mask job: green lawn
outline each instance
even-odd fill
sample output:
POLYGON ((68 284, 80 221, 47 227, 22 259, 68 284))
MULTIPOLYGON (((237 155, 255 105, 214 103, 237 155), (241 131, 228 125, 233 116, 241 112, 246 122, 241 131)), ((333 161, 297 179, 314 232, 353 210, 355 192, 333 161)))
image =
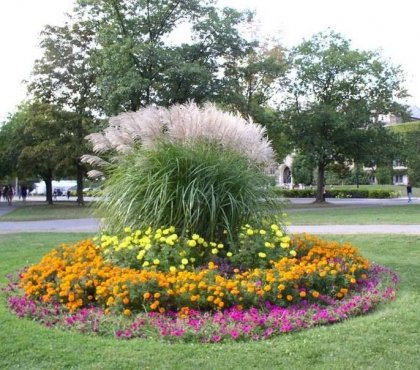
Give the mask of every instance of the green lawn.
MULTIPOLYGON (((199 344, 170 344, 149 340, 120 341, 47 329, 34 322, 18 319, 6 309, 4 295, 0 296, 0 368, 9 369, 153 369, 337 369, 418 369, 420 361, 420 317, 417 312, 420 302, 418 263, 420 259, 420 236, 377 235, 373 236, 359 235, 333 238, 329 235, 329 239, 350 241, 358 245, 364 255, 397 271, 402 278, 401 287, 396 301, 381 307, 371 314, 331 326, 325 326, 298 333, 284 335, 268 341, 203 345, 199 344)), ((70 242, 83 238, 82 234, 48 234, 0 235, 0 282, 4 283, 3 275, 14 271, 29 263, 36 261, 53 246, 61 242, 70 242)))
POLYGON ((0 216, 0 221, 23 221, 42 220, 65 219, 88 218, 93 216, 93 209, 92 205, 88 203, 85 207, 80 206, 75 202, 57 202, 52 205, 39 202, 27 202, 27 204, 19 203, 15 203, 14 206, 16 207, 13 211, 2 216, 0 216))
POLYGON ((309 205, 300 205, 293 209, 294 205, 289 204, 285 210, 288 215, 288 219, 292 225, 311 225, 334 224, 420 224, 420 204, 410 204, 387 206, 348 206, 326 205, 320 207, 309 205))

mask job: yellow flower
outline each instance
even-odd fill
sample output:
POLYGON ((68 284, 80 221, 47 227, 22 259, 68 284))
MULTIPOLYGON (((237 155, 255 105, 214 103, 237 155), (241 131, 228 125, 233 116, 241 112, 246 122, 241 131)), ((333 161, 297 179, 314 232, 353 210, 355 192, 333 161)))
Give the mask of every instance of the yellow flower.
POLYGON ((218 254, 218 249, 216 248, 214 248, 211 250, 212 254, 218 254))
POLYGON ((131 227, 125 227, 124 230, 125 233, 131 233, 132 231, 131 227))
POLYGON ((254 235, 254 231, 251 229, 247 229, 246 233, 248 233, 246 234, 250 236, 254 235))
POLYGON ((224 245, 222 243, 218 243, 220 244, 217 244, 217 248, 222 249, 223 249, 224 245))
POLYGON ((174 266, 170 266, 169 270, 171 271, 169 272, 175 272, 176 271, 176 267, 174 266))
POLYGON ((145 261, 142 266, 145 267, 149 266, 151 264, 147 261, 145 261))
POLYGON ((140 250, 137 256, 138 261, 139 260, 143 259, 144 256, 146 252, 145 250, 140 250))
POLYGON ((197 244, 196 240, 188 240, 187 245, 190 247, 195 247, 197 244))
POLYGON ((260 230, 259 231, 260 235, 265 235, 266 233, 266 231, 262 229, 260 230))
POLYGON ((155 265, 159 265, 160 264, 160 260, 156 258, 156 259, 153 260, 153 264, 155 265))
POLYGON ((290 256, 291 254, 294 258, 297 254, 298 253, 294 250, 292 250, 288 253, 290 253, 290 256))
POLYGON ((262 252, 259 252, 258 255, 260 258, 265 258, 266 256, 266 254, 262 252))
POLYGON ((193 240, 197 240, 201 237, 197 234, 193 234, 192 237, 193 240))
POLYGON ((188 263, 188 259, 187 258, 183 258, 181 261, 181 262, 183 265, 187 265, 188 263))
POLYGON ((231 257, 233 255, 232 252, 228 252, 226 255, 229 257, 231 257))

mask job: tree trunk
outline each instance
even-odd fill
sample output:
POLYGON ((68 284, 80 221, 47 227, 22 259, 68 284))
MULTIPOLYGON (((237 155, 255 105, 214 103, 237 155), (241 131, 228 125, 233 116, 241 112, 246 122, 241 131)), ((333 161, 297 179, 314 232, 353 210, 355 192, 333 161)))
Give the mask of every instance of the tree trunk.
POLYGON ((325 202, 325 183, 324 185, 325 179, 325 164, 323 163, 318 163, 317 185, 317 192, 315 202, 317 203, 321 203, 325 202))
POLYGON ((82 167, 80 163, 78 163, 77 166, 77 203, 82 206, 84 206, 83 187, 84 172, 82 167))
POLYGON ((46 187, 46 200, 51 206, 53 203, 53 198, 52 179, 52 173, 53 172, 49 171, 49 174, 43 179, 45 183, 46 187))

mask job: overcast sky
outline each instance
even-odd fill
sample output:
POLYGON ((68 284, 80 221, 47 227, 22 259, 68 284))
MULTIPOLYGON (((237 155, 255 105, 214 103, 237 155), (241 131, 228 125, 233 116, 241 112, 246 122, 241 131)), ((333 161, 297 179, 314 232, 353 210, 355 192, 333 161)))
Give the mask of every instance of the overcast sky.
MULTIPOLYGON (((412 97, 407 100, 408 104, 420 105, 420 29, 418 22, 420 11, 420 2, 413 0, 356 0, 348 1, 326 0, 219 0, 220 5, 243 9, 255 10, 263 33, 276 35, 285 46, 290 47, 296 45, 304 38, 309 38, 315 33, 325 30, 329 27, 352 40, 352 46, 359 49, 380 50, 383 56, 390 59, 393 64, 401 65, 406 73, 407 87, 412 97)), ((0 59, 0 121, 5 119, 25 97, 25 88, 21 81, 28 78, 35 59, 41 55, 38 48, 39 34, 45 24, 59 25, 63 23, 65 12, 71 11, 74 0, 3 0, 0 15, 0 43, 2 52, 0 59)))

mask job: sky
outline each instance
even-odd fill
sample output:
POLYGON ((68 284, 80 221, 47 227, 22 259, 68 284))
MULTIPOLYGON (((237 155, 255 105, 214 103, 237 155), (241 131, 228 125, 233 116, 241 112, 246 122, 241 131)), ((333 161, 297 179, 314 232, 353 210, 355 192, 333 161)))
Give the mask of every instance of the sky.
MULTIPOLYGON (((412 96, 406 100, 407 104, 420 106, 420 29, 418 25, 420 10, 420 3, 412 0, 354 0, 350 1, 328 0, 219 0, 217 4, 243 10, 248 9, 255 11, 257 20, 262 34, 276 36, 285 47, 297 46, 303 39, 309 39, 313 34, 331 28, 352 41, 352 47, 364 50, 379 50, 382 56, 396 66, 400 64, 406 75, 406 87, 412 96)), ((25 99, 26 89, 22 81, 28 78, 32 69, 35 59, 41 56, 39 45, 41 31, 46 24, 59 25, 63 24, 66 12, 70 12, 75 0, 4 0, 2 4, 0 15, 0 47, 2 52, 0 58, 0 122, 16 110, 17 105, 25 99)))

